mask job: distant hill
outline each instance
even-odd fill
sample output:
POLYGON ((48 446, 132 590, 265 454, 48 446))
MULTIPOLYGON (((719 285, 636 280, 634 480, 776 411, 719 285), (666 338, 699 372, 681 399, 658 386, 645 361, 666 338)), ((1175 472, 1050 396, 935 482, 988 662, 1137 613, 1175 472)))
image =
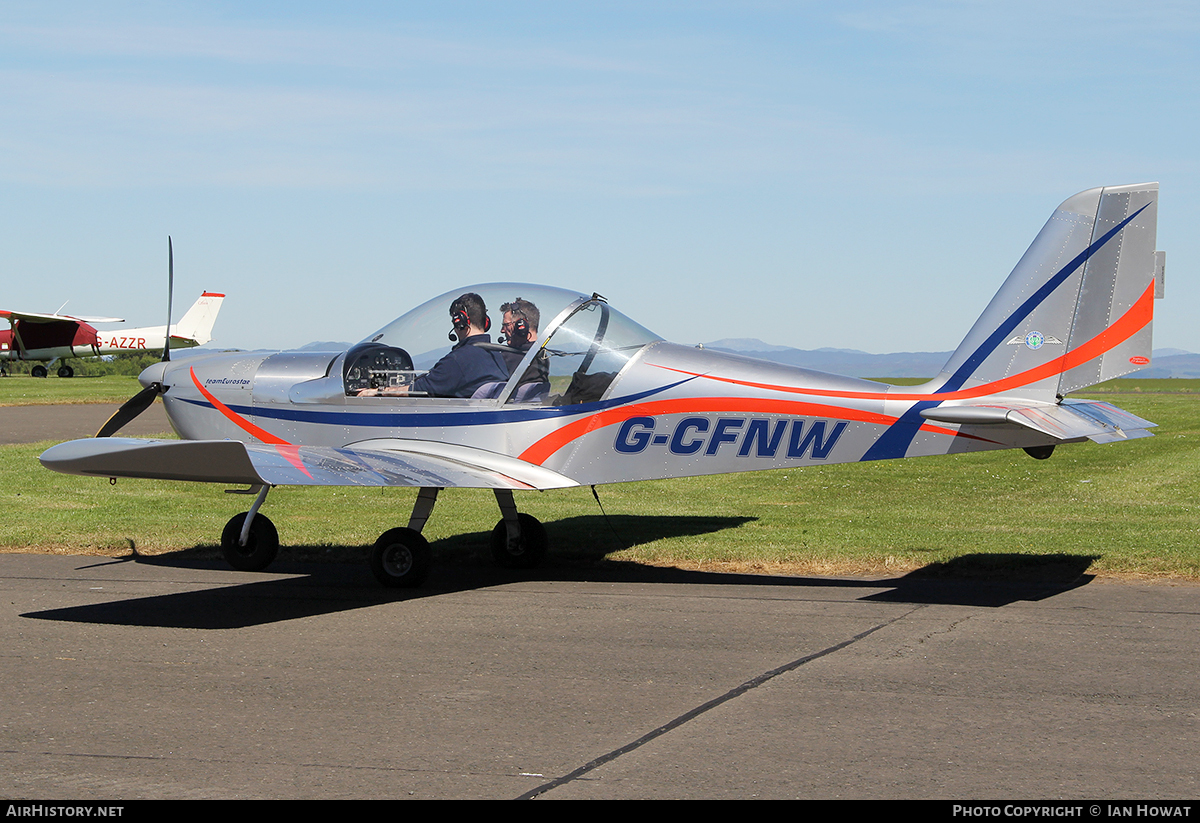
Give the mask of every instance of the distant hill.
POLYGON ((301 347, 299 351, 310 351, 323 352, 327 351, 334 352, 338 352, 347 350, 354 344, 343 342, 321 341, 315 341, 301 347))
POLYGON ((705 347, 726 351, 732 351, 742 353, 753 351, 763 352, 776 351, 795 351, 789 347, 773 345, 754 338, 728 338, 704 344, 705 347))
POLYGON ((808 369, 858 377, 934 377, 950 357, 951 352, 908 352, 884 354, 874 354, 852 349, 822 348, 814 351, 767 344, 755 339, 740 338, 720 340, 704 344, 705 348, 736 353, 760 359, 808 369))
POLYGON ((1181 352, 1175 349, 1155 350, 1151 367, 1138 372, 1136 376, 1146 378, 1200 378, 1200 354, 1185 352, 1164 355, 1163 352, 1181 352))
MULTIPOLYGON (((727 338, 704 344, 705 348, 736 353, 764 360, 820 371, 859 377, 894 378, 930 378, 937 375, 953 352, 906 352, 883 354, 873 354, 857 350, 828 348, 805 350, 768 344, 753 338, 727 338)), ((1200 378, 1200 355, 1177 349, 1155 350, 1151 367, 1138 372, 1137 376, 1145 378, 1200 378)))

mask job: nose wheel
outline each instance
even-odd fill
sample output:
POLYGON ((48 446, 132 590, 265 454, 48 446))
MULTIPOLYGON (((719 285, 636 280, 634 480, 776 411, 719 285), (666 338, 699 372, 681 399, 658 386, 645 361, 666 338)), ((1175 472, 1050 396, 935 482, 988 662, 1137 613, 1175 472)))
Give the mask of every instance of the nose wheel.
POLYGON ((242 571, 262 571, 275 559, 279 545, 278 533, 273 523, 264 515, 245 512, 230 519, 223 530, 221 538, 221 550, 226 561, 235 569, 242 571), (248 516, 252 517, 245 541, 241 542, 241 535, 248 516))
POLYGON ((242 571, 262 571, 276 558, 279 545, 277 529, 267 517, 258 512, 269 492, 270 486, 260 486, 241 493, 257 493, 256 498, 249 511, 236 515, 228 521, 221 534, 221 548, 224 558, 234 569, 242 571))

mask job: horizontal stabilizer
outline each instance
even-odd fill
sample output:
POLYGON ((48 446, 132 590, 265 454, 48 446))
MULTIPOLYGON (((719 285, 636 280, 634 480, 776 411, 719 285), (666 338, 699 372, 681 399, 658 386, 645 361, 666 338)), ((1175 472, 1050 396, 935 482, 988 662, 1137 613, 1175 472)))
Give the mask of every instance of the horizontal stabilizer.
POLYGON ((95 438, 64 443, 45 451, 39 458, 45 467, 62 473, 91 476, 145 478, 257 485, 294 485, 501 488, 518 490, 567 487, 579 484, 560 474, 516 459, 462 446, 453 456, 404 450, 404 441, 376 440, 350 448, 316 447, 244 443, 227 440, 201 441, 149 440, 130 438, 95 438))
POLYGON ((921 415, 928 420, 963 425, 983 425, 1009 423, 1020 425, 1062 441, 1085 438, 1101 443, 1152 436, 1146 429, 1157 425, 1109 404, 1097 401, 1067 399, 1058 404, 1019 404, 993 403, 985 405, 968 405, 944 406, 922 410, 921 415))

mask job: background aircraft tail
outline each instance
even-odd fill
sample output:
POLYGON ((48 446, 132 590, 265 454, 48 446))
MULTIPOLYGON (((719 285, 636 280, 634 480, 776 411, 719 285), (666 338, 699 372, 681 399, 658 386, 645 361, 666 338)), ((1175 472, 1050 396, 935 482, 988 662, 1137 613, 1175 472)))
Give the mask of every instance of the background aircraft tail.
POLYGON ((205 292, 201 296, 184 315, 175 326, 172 336, 195 340, 197 345, 203 345, 211 340, 211 331, 223 301, 225 295, 205 292))
POLYGON ((1165 255, 1155 251, 1158 183, 1092 189, 1071 197, 1059 206, 932 385, 939 393, 988 385, 988 394, 1002 394, 1051 403, 1068 392, 1144 368, 1150 363, 1153 301, 1161 292, 1165 255))

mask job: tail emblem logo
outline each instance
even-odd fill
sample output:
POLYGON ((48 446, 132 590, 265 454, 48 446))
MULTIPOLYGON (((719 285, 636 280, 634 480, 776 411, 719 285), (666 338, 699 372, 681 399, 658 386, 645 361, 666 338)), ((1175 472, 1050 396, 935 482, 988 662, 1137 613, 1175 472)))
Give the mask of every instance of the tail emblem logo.
POLYGON ((1045 335, 1039 331, 1034 330, 1023 336, 1018 335, 1008 341, 1008 345, 1024 345, 1031 350, 1035 351, 1048 344, 1055 345, 1062 345, 1063 341, 1052 336, 1045 335))

